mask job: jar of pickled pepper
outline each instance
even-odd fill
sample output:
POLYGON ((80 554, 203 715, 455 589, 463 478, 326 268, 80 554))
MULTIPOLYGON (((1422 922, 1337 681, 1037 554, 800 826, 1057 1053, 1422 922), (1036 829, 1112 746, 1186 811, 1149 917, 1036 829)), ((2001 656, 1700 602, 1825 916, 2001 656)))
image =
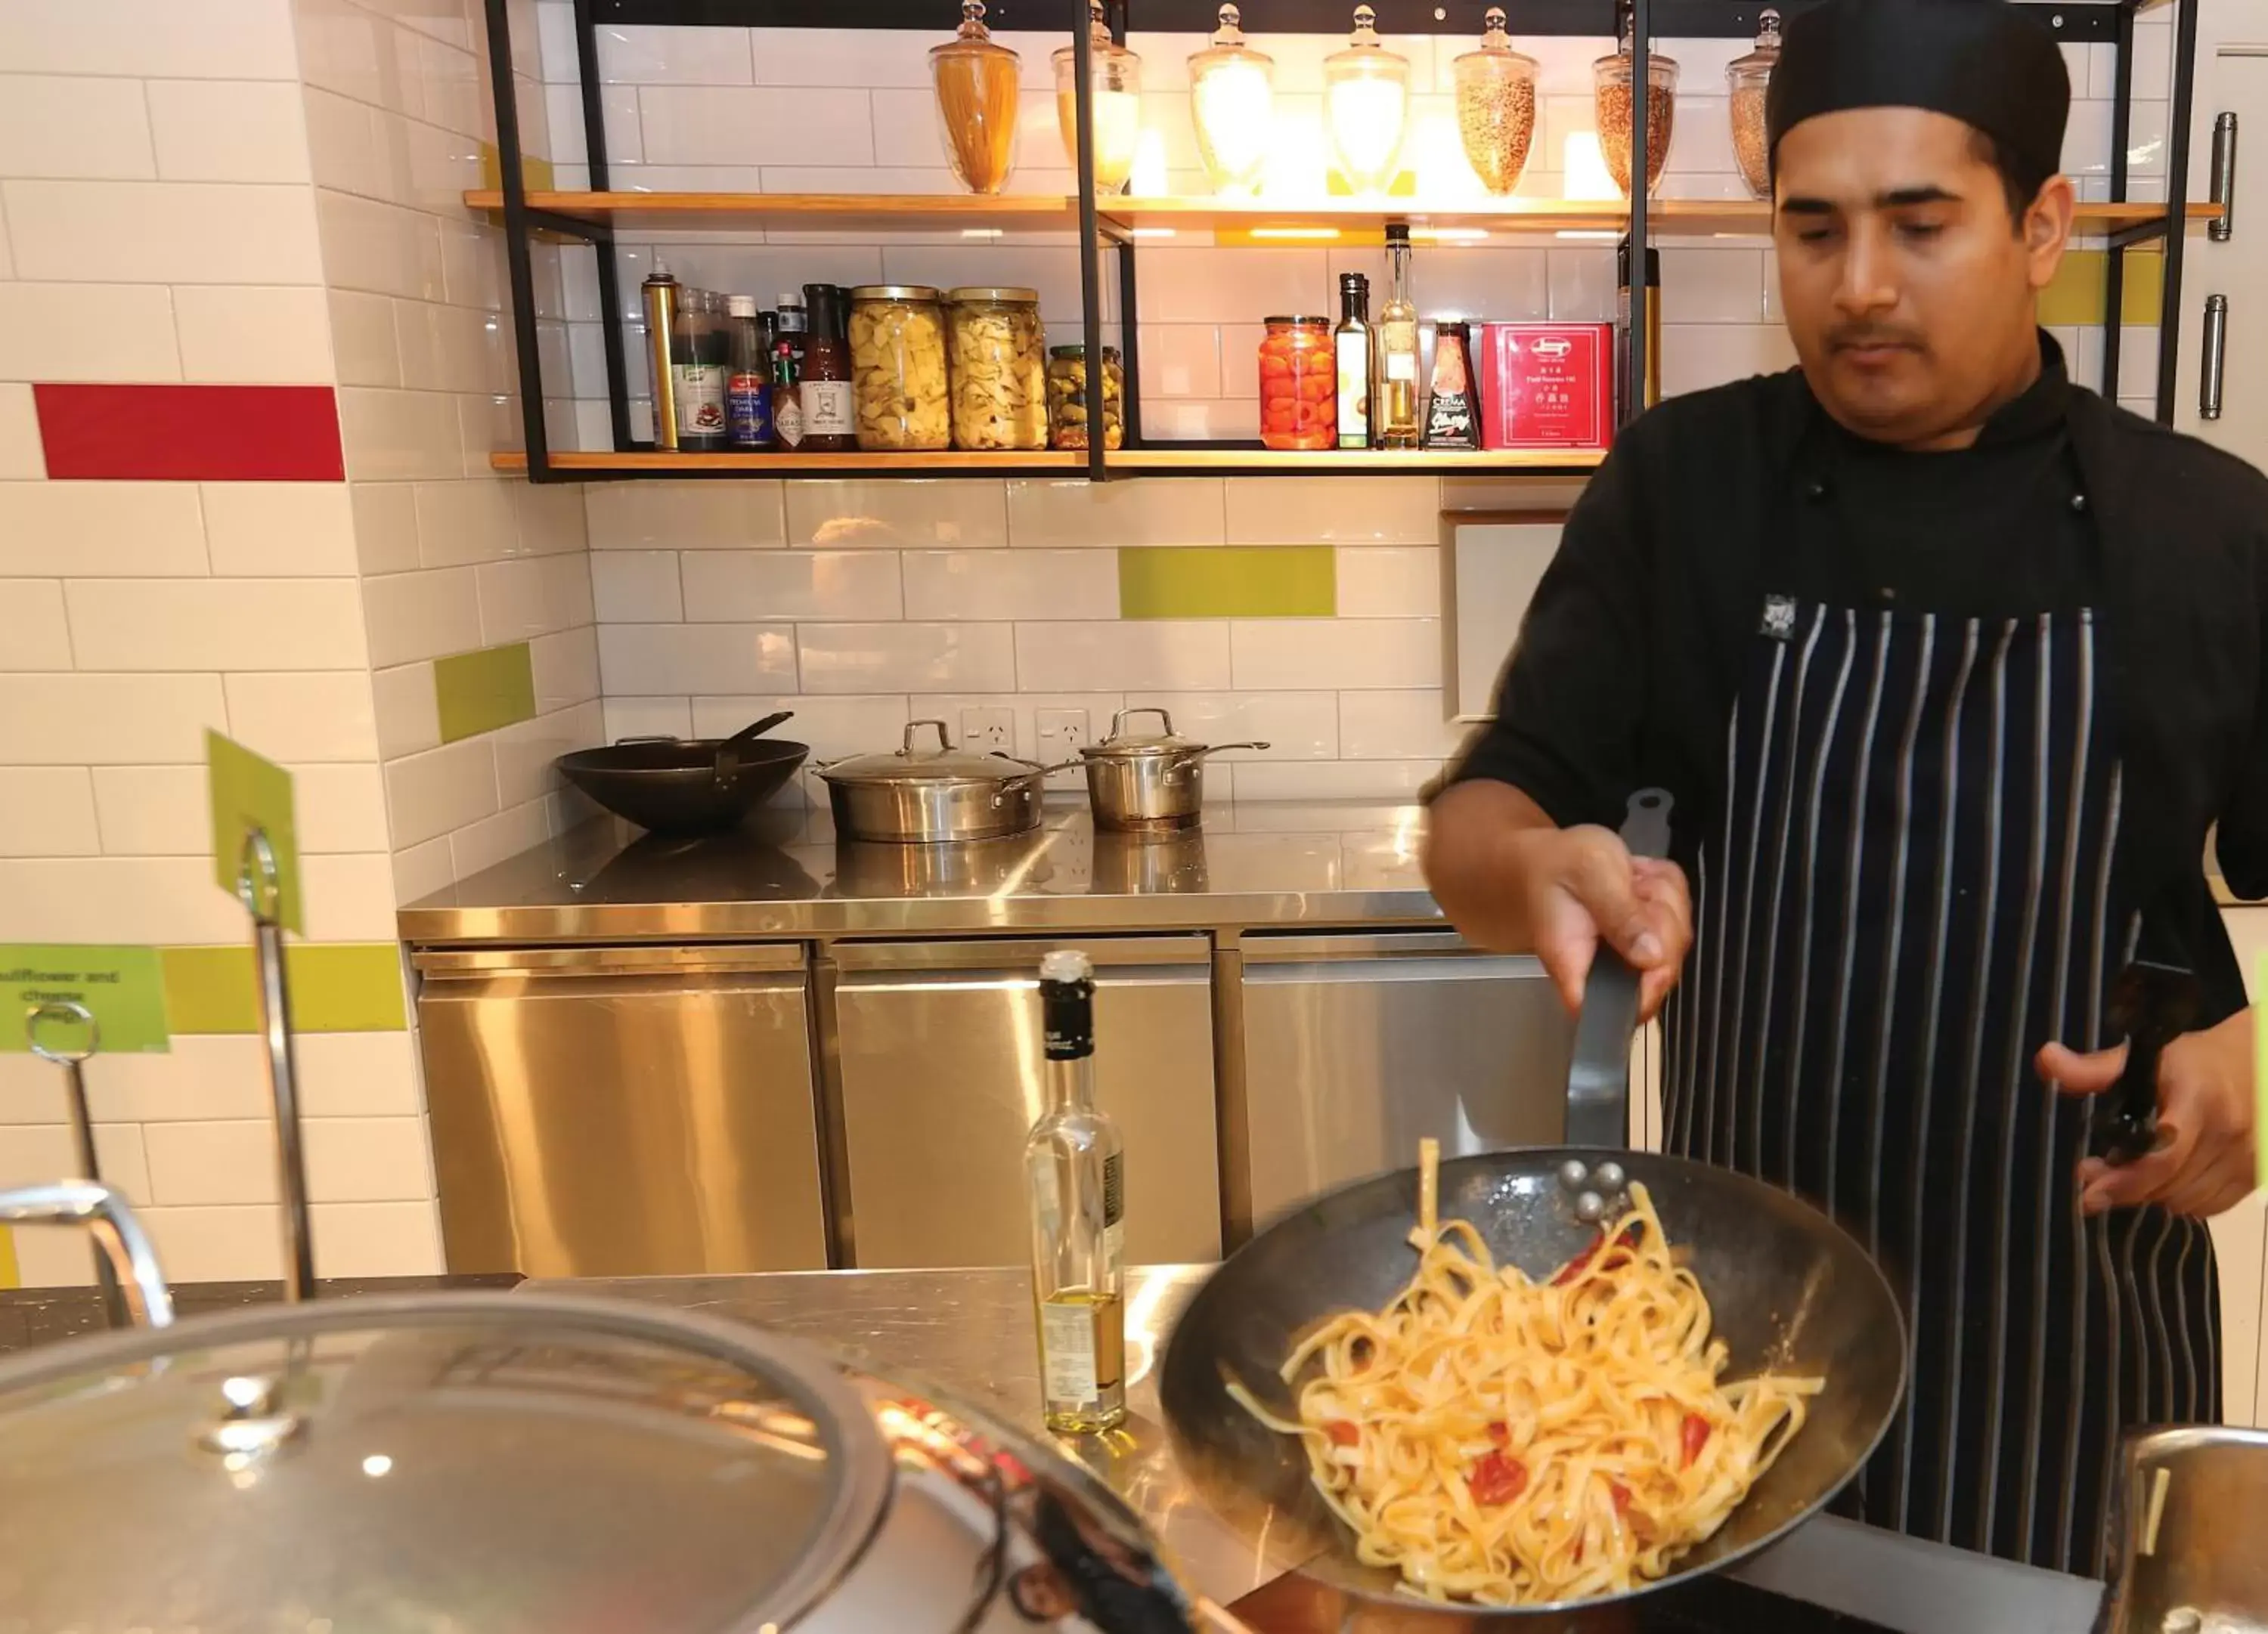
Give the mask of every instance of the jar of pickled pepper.
POLYGON ((1293 315, 1267 317, 1265 335, 1259 349, 1259 386, 1263 444, 1268 448, 1284 450, 1321 450, 1336 445, 1336 376, 1330 320, 1321 316, 1293 315))

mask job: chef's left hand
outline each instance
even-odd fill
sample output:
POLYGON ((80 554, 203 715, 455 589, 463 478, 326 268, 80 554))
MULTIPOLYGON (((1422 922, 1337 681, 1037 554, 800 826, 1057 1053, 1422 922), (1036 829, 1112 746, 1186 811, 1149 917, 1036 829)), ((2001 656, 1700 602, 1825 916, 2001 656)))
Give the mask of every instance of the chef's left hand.
MULTIPOLYGON (((2158 1074, 2158 1142, 2153 1151, 2121 1167, 2090 1156, 2077 1168, 2084 1213, 2155 1203, 2181 1216, 2210 1217, 2233 1207, 2255 1188, 2254 1018, 2247 1009, 2211 1028, 2182 1035, 2164 1049, 2158 1074)), ((2093 1096, 2112 1087, 2124 1067, 2126 1047, 2083 1055, 2051 1042, 2040 1050, 2036 1064, 2041 1077, 2063 1093, 2093 1096)))

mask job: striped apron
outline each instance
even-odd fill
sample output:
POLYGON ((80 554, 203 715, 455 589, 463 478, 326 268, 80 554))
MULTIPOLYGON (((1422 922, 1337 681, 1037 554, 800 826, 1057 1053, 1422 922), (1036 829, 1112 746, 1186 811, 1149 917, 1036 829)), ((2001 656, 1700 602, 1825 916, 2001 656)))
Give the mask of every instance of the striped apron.
POLYGON ((2114 899, 2123 784, 2092 611, 1985 619, 1832 606, 1768 593, 1727 736, 1726 798, 1700 847, 1695 873, 1696 944, 1665 1019, 1664 1127, 1667 1147, 1791 1189, 1826 1210, 1867 1246, 1900 1291, 1913 1344, 1906 1407, 1838 1508, 1874 1525, 2058 1570, 2102 1575, 2116 1455, 2127 1426, 2220 1417, 2217 1275, 2206 1227, 2151 1208, 2083 1218, 2073 1173, 2086 1147, 2089 1107, 2040 1083, 2032 1057, 2044 1041, 2102 1047, 2107 982, 2131 953, 2134 921, 2114 899))

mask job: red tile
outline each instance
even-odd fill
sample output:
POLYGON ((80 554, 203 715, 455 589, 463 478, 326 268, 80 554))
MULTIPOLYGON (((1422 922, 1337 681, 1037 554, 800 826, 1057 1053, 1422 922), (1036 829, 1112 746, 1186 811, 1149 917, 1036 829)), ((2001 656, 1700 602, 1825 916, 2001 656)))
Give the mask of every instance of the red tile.
POLYGON ((50 480, 342 481, 344 474, 335 393, 330 386, 59 384, 36 384, 33 388, 50 480))

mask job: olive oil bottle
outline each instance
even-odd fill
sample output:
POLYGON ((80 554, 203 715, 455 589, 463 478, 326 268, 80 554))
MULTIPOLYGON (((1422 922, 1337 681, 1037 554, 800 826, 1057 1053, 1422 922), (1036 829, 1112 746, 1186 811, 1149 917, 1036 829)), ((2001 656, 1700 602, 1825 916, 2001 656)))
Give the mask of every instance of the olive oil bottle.
POLYGON ((1059 949, 1044 955, 1040 972, 1047 1108, 1027 1139, 1025 1163, 1031 1223, 1034 1287, 1045 1423, 1057 1433, 1076 1434, 1112 1429, 1125 1419, 1123 1143, 1116 1124, 1094 1103, 1093 968, 1084 953, 1059 949))

